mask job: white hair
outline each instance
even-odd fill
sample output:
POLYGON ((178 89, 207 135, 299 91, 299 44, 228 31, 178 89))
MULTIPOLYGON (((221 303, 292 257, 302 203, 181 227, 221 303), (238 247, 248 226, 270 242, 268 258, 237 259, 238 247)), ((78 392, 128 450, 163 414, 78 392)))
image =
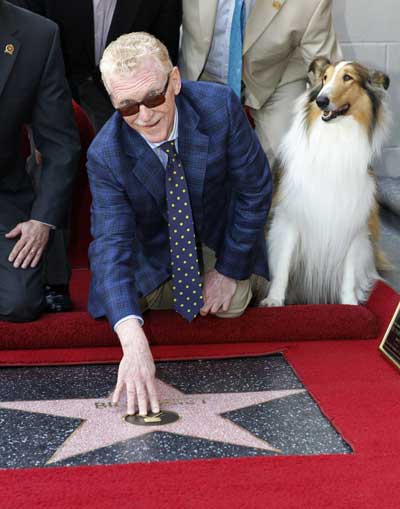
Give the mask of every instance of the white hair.
POLYGON ((145 32, 135 32, 123 35, 111 43, 104 51, 100 64, 100 69, 103 82, 109 92, 109 78, 116 75, 120 77, 125 76, 131 76, 134 72, 141 64, 144 58, 149 57, 155 57, 156 61, 160 66, 160 70, 168 74, 173 68, 167 49, 163 43, 153 36, 145 32))

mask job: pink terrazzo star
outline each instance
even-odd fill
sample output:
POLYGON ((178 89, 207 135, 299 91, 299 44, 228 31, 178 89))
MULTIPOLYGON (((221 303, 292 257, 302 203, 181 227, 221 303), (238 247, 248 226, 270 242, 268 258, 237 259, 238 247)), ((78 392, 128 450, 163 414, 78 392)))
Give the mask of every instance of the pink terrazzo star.
POLYGON ((179 414, 180 419, 174 423, 157 426, 146 427, 129 424, 124 420, 126 404, 112 405, 109 399, 81 399, 34 401, 6 402, 0 403, 0 408, 4 408, 79 419, 83 421, 46 463, 49 464, 133 438, 160 431, 265 450, 280 452, 265 441, 257 437, 245 429, 219 414, 236 410, 296 394, 305 392, 305 389, 232 393, 202 394, 186 394, 157 379, 157 386, 162 410, 169 410, 179 414))

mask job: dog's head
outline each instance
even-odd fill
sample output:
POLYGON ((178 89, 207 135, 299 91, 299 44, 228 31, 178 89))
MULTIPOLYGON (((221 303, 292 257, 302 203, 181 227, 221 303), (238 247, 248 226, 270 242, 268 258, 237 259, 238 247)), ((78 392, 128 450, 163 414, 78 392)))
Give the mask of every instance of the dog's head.
POLYGON ((343 61, 333 64, 328 59, 319 57, 312 62, 309 68, 312 78, 312 88, 309 94, 310 102, 314 102, 322 112, 322 119, 327 122, 341 116, 352 115, 356 116, 362 111, 371 110, 372 115, 376 117, 381 99, 381 92, 389 87, 390 79, 385 73, 369 69, 355 62, 343 61))

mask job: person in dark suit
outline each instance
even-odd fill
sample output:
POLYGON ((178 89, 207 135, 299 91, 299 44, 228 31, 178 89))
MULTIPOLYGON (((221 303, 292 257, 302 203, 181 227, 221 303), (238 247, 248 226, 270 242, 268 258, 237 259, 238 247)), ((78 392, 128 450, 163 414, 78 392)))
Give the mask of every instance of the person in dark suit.
POLYGON ((140 326, 143 310, 173 308, 190 322, 198 313, 229 317, 238 316, 243 313, 251 298, 250 276, 254 273, 267 278, 267 258, 263 231, 271 201, 272 182, 267 159, 236 97, 229 87, 209 83, 181 82, 178 67, 173 67, 164 45, 147 33, 134 33, 120 37, 106 49, 100 65, 103 80, 117 111, 98 134, 88 151, 88 172, 92 196, 92 232, 94 239, 89 249, 92 277, 88 309, 95 318, 106 315, 120 339, 124 351, 113 401, 117 401, 126 386, 128 397, 128 413, 135 412, 135 401, 140 414, 146 414, 149 400, 153 413, 159 410, 154 378, 154 365, 146 338, 140 326))
POLYGON ((77 130, 73 118, 70 94, 66 80, 57 26, 53 22, 14 6, 4 0, 0 0, 0 213, 0 319, 10 321, 29 321, 35 319, 44 308, 44 293, 42 277, 42 262, 52 228, 57 228, 64 223, 78 161, 80 149, 77 130), (21 141, 23 125, 31 125, 37 146, 43 157, 42 173, 38 187, 34 193, 32 182, 26 170, 21 141))
POLYGON ((179 40, 179 33, 182 16, 181 0, 107 0, 13 0, 20 5, 49 18, 59 25, 67 75, 75 98, 88 113, 97 132, 114 111, 102 84, 98 66, 104 48, 122 34, 137 31, 146 31, 160 39, 167 47, 173 62, 177 63, 179 40))

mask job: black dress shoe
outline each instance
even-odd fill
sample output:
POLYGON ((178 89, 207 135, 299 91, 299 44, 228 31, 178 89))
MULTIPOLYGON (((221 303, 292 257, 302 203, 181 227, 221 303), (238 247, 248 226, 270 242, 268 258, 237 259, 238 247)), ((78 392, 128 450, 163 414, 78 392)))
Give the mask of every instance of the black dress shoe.
POLYGON ((68 286, 66 285, 46 285, 44 288, 45 299, 47 312, 64 312, 72 310, 72 304, 69 293, 68 286))

